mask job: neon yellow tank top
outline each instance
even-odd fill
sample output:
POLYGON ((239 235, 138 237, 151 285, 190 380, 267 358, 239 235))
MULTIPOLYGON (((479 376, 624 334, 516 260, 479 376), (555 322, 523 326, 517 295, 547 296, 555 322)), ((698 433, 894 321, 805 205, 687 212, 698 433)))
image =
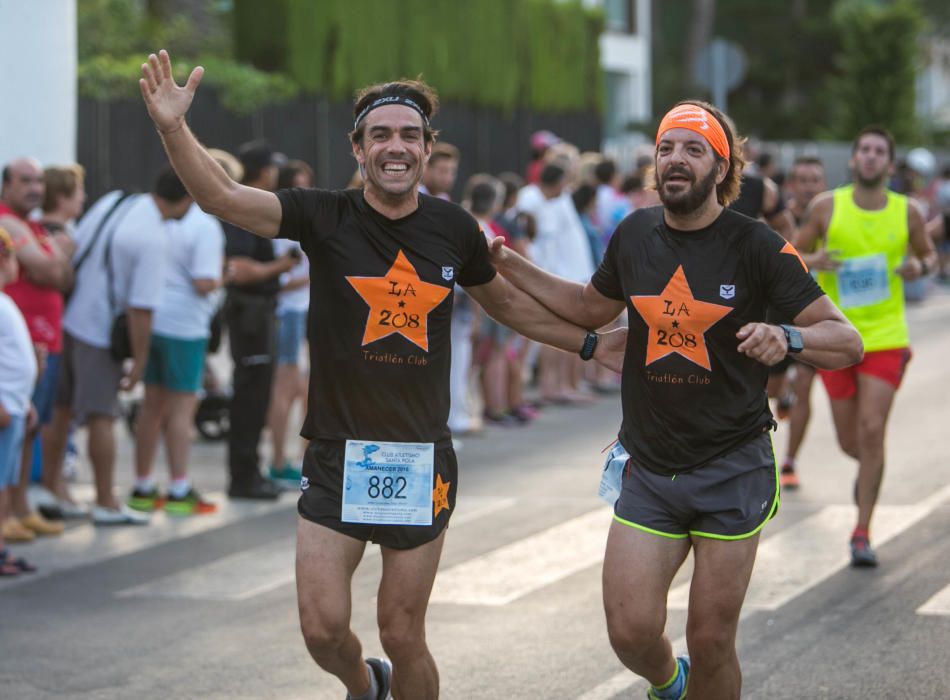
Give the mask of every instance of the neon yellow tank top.
POLYGON ((886 207, 871 212, 860 208, 853 201, 853 185, 835 189, 833 194, 834 210, 828 227, 826 249, 837 252, 842 265, 836 272, 819 271, 817 279, 821 287, 859 331, 864 342, 865 352, 906 347, 909 343, 905 311, 903 279, 893 271, 900 266, 907 252, 908 240, 907 212, 908 202, 905 196, 888 191, 886 207))

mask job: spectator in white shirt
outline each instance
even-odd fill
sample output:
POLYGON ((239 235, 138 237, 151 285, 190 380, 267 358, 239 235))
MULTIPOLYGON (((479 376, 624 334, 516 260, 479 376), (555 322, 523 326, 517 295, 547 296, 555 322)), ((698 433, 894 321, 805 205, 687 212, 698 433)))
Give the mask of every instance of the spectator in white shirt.
POLYGON ((216 511, 217 506, 203 498, 190 482, 187 471, 191 432, 202 382, 211 321, 216 309, 215 291, 220 287, 223 268, 224 235, 220 222, 193 203, 184 219, 166 224, 167 247, 163 298, 154 313, 149 355, 144 377, 145 389, 144 400, 136 422, 135 466, 136 481, 128 502, 129 507, 148 513, 161 506, 171 515, 209 514, 216 511), (166 495, 160 497, 153 471, 159 437, 163 438, 171 478, 166 495))
POLYGON ((104 196, 92 206, 77 227, 75 263, 81 261, 73 291, 64 314, 64 348, 50 437, 44 447, 50 450, 48 466, 61 471, 69 423, 74 419, 88 428, 88 453, 95 473, 96 501, 91 520, 97 525, 146 524, 149 517, 121 505, 112 491, 116 450, 113 423, 119 414, 118 389, 130 390, 142 379, 148 359, 153 313, 161 301, 165 277, 166 221, 183 218, 193 201, 175 173, 169 167, 160 174, 151 193, 124 197, 118 190, 104 196), (126 312, 132 356, 130 361, 118 362, 110 351, 113 322, 121 312, 126 312))

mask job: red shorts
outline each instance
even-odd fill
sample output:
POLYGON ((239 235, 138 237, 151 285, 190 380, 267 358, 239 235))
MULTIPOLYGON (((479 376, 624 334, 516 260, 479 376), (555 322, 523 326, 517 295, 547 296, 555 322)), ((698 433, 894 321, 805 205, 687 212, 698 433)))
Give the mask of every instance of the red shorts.
POLYGON ((857 374, 859 373, 876 377, 888 383, 896 389, 900 386, 906 367, 912 356, 910 347, 867 352, 860 363, 840 370, 818 370, 828 394, 832 400, 849 399, 855 395, 857 388, 857 374))

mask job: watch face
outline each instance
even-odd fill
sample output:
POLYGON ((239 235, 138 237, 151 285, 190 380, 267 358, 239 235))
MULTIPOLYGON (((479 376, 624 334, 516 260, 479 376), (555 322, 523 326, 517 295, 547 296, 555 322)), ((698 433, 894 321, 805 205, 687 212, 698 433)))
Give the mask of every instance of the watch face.
POLYGON ((788 327, 784 327, 785 332, 788 345, 788 352, 795 353, 803 351, 803 341, 801 333, 796 329, 788 327))

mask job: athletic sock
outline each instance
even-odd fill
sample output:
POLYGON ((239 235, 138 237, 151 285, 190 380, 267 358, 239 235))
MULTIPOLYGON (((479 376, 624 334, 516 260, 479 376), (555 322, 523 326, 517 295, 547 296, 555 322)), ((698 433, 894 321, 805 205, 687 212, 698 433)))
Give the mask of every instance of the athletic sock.
POLYGON ((684 689, 685 679, 681 666, 680 659, 675 659, 676 664, 676 668, 673 675, 668 682, 659 687, 652 687, 653 695, 659 700, 678 700, 682 694, 684 689))
POLYGON ((190 483, 188 478, 183 478, 181 479, 175 479, 171 481, 168 491, 170 496, 176 499, 180 499, 187 495, 191 488, 190 483))
POLYGON ((379 691, 378 684, 374 670, 369 664, 365 664, 369 675, 370 686, 364 694, 352 698, 352 700, 377 700, 379 691))
POLYGON ((794 471, 796 465, 796 461, 794 458, 786 457, 781 467, 782 471, 794 471))
POLYGON ((136 478, 135 483, 135 489, 141 492, 146 493, 153 491, 156 486, 154 478, 150 475, 145 477, 136 478))
POLYGON ((851 539, 861 538, 869 540, 869 528, 855 527, 852 533, 851 539))

